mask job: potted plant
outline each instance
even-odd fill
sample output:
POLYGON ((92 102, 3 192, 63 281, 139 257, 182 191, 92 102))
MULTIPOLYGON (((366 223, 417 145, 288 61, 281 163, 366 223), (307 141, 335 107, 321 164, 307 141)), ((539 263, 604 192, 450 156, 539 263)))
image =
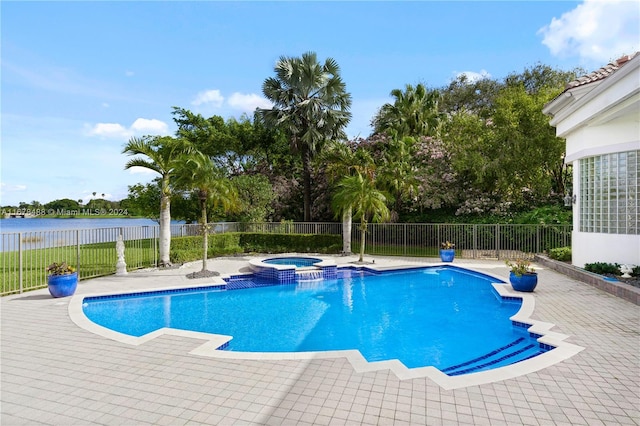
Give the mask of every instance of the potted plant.
POLYGON ((46 268, 49 275, 47 276, 48 289, 51 295, 56 298, 69 296, 73 295, 77 287, 78 281, 78 274, 74 267, 70 266, 65 262, 60 263, 53 263, 46 268))
POLYGON ((537 284, 538 278, 537 274, 531 265, 530 261, 522 259, 518 259, 514 261, 506 261, 507 266, 511 268, 509 279, 513 289, 517 291, 526 292, 532 292, 535 288, 537 284))
POLYGON ((441 261, 446 262, 452 262, 454 258, 455 254, 455 244, 451 243, 450 241, 446 241, 446 242, 441 243, 440 255, 441 261))

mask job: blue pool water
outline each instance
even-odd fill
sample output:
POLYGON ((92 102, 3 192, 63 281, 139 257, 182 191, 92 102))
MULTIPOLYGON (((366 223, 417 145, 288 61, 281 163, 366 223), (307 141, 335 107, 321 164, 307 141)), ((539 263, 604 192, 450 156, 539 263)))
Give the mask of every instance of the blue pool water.
POLYGON ((311 266, 322 261, 322 259, 307 257, 277 257, 263 260, 262 262, 267 264, 284 265, 292 265, 296 267, 306 267, 311 266))
POLYGON ((349 269, 340 271, 338 279, 283 285, 278 285, 239 278, 228 281, 226 289, 207 288, 116 296, 85 298, 83 305, 85 315, 95 323, 128 335, 141 336, 162 327, 167 327, 234 336, 226 350, 254 352, 290 352, 358 349, 368 361, 398 359, 409 368, 434 366, 452 376, 504 366, 543 353, 538 343, 523 327, 514 326, 508 318, 520 310, 521 300, 502 300, 491 286, 496 280, 482 274, 450 266, 377 273, 349 269))

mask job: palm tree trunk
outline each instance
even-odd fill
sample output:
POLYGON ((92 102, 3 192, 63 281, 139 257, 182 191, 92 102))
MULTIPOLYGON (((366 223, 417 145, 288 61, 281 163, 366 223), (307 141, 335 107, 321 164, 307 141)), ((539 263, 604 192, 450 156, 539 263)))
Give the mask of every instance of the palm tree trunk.
POLYGON ((352 219, 352 206, 343 210, 342 220, 343 224, 343 254, 348 255, 346 254, 351 254, 351 241, 352 219))
POLYGON ((202 219, 201 217, 203 236, 203 251, 202 268, 202 272, 207 270, 208 245, 208 230, 207 221, 206 200, 200 200, 201 205, 202 219))
POLYGON ((363 262, 364 253, 365 249, 365 244, 366 236, 367 224, 366 220, 363 215, 360 228, 361 230, 361 236, 360 253, 359 262, 363 262))
POLYGON ((170 244, 171 240, 170 219, 170 197, 163 192, 161 198, 160 219, 159 223, 160 227, 160 237, 159 235, 160 242, 159 246, 160 256, 159 262, 160 266, 165 267, 171 266, 170 259, 170 244))
POLYGON ((310 163, 311 161, 309 148, 304 146, 302 155, 303 167, 303 177, 304 209, 304 222, 311 222, 311 168, 310 163))

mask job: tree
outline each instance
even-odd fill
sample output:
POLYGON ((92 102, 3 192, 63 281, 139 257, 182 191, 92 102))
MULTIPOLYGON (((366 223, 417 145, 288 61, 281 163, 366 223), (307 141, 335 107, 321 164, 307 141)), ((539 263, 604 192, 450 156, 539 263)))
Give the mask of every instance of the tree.
POLYGON ((363 261, 367 228, 368 221, 376 222, 388 220, 390 213, 386 205, 387 200, 387 196, 376 187, 374 173, 366 174, 358 172, 354 175, 345 177, 338 183, 336 193, 334 194, 333 203, 334 209, 339 212, 349 208, 353 209, 353 215, 355 219, 360 219, 360 223, 361 239, 359 261, 363 261))
MULTIPOLYGON (((346 144, 336 141, 332 141, 325 146, 318 159, 324 168, 324 171, 329 180, 330 184, 337 184, 342 178, 359 173, 367 175, 371 174, 376 167, 370 153, 358 145, 357 141, 346 144)), ((352 205, 346 205, 337 207, 339 211, 337 213, 341 216, 343 228, 343 253, 347 254, 351 253, 352 205)))
POLYGON ((197 150, 211 158, 218 167, 231 171, 233 173, 239 173, 241 170, 240 160, 242 156, 242 150, 237 138, 230 133, 229 127, 222 117, 216 115, 206 118, 199 114, 195 114, 188 110, 177 107, 173 107, 173 111, 174 121, 178 127, 177 136, 191 144, 197 150))
POLYGON ((49 210, 53 210, 57 212, 60 211, 60 212, 73 210, 77 210, 79 207, 78 201, 65 198, 63 199, 58 199, 45 204, 43 208, 49 210))
POLYGON ((391 94, 395 99, 393 104, 387 103, 382 106, 371 122, 375 133, 384 133, 395 138, 399 139, 405 136, 438 136, 442 116, 438 108, 440 93, 436 90, 429 90, 421 83, 414 86, 407 84, 404 91, 397 89, 392 90, 391 94))
POLYGON ((394 196, 395 200, 395 214, 399 215, 401 211, 403 199, 414 195, 418 186, 418 181, 416 175, 417 168, 416 155, 416 143, 414 138, 406 136, 401 139, 397 139, 393 138, 389 140, 384 153, 380 179, 382 182, 383 187, 387 188, 394 196))
POLYGON ((274 193, 273 188, 267 177, 260 175, 250 175, 247 174, 243 175, 232 177, 232 182, 238 194, 239 202, 239 206, 235 216, 235 221, 246 222, 265 222, 270 218, 273 212, 271 204, 274 198, 274 193))
POLYGON ((350 120, 351 95, 345 91, 345 85, 340 76, 340 71, 337 62, 331 58, 326 59, 324 64, 320 64, 315 53, 307 52, 299 58, 281 56, 274 69, 276 76, 267 78, 263 84, 263 94, 275 105, 270 109, 257 109, 257 116, 269 127, 282 129, 290 136, 292 149, 301 155, 303 168, 304 221, 311 221, 311 160, 320 149, 323 143, 332 139, 346 139, 344 128, 350 120))
POLYGON ((221 206, 226 212, 234 209, 237 204, 237 194, 234 187, 228 179, 224 177, 220 169, 216 167, 212 160, 201 152, 197 151, 180 157, 177 165, 174 184, 176 188, 194 191, 199 201, 201 213, 200 225, 203 236, 203 247, 202 272, 207 271, 208 237, 209 229, 207 211, 207 205, 210 201, 214 208, 221 206))
POLYGON ((161 198, 161 178, 156 178, 152 183, 142 184, 140 183, 128 186, 128 196, 121 201, 121 207, 128 210, 131 216, 141 216, 149 218, 157 222, 159 221, 159 212, 158 208, 161 198))
POLYGON ((543 105, 562 92, 565 83, 575 78, 576 71, 559 71, 539 64, 520 73, 512 73, 501 82, 487 78, 471 81, 462 76, 441 90, 443 111, 448 115, 441 135, 457 184, 452 186, 450 193, 457 192, 457 214, 480 213, 495 213, 503 215, 557 200, 564 191, 566 169, 563 164, 564 142, 555 137, 555 130, 548 124, 549 118, 542 113, 543 105))
POLYGON ((171 266, 170 255, 171 232, 170 227, 171 216, 170 209, 171 204, 170 200, 171 194, 170 179, 174 173, 179 160, 180 156, 189 151, 188 146, 181 140, 170 137, 150 136, 140 138, 132 137, 121 152, 128 155, 143 155, 148 158, 133 158, 126 163, 125 170, 134 167, 142 167, 157 172, 161 178, 160 187, 161 191, 160 208, 160 257, 159 262, 162 267, 171 266))
POLYGON ((440 89, 441 96, 439 106, 443 112, 450 115, 463 112, 475 114, 486 119, 492 115, 494 99, 502 85, 499 81, 492 79, 487 76, 476 80, 470 80, 467 76, 463 74, 454 79, 447 87, 440 89))
POLYGON ((542 113, 542 107, 560 92, 550 87, 541 87, 529 94, 524 84, 520 83, 516 85, 509 85, 501 90, 496 98, 496 108, 493 118, 495 128, 496 146, 500 146, 502 151, 499 178, 499 186, 511 201, 523 206, 527 201, 545 199, 554 189, 560 193, 564 192, 564 188, 556 185, 562 185, 563 158, 565 150, 565 143, 563 139, 556 137, 554 128, 549 125, 549 118, 542 113))

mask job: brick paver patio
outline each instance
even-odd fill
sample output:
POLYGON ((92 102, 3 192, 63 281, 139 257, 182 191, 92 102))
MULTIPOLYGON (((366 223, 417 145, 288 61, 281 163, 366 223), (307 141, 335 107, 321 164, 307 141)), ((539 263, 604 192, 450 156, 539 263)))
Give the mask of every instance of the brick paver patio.
MULTIPOLYGON (((188 354, 203 341, 181 336, 165 335, 136 346, 111 340, 78 327, 67 313, 70 298, 52 299, 46 289, 1 298, 0 425, 160 425, 347 424, 395 425, 407 424, 542 425, 556 424, 587 425, 640 425, 640 307, 549 270, 539 269, 539 284, 536 289, 534 319, 556 324, 553 331, 571 336, 566 341, 586 348, 573 357, 540 371, 493 383, 446 390, 427 378, 401 380, 388 370, 357 373, 346 358, 299 360, 242 360, 211 358, 188 354)), ((181 269, 165 271, 146 270, 80 282, 77 294, 197 284, 203 280, 187 280, 184 275, 201 267, 197 262, 181 269)), ((468 261, 456 259, 455 264, 506 278, 509 272, 503 263, 495 261, 468 261)), ((230 273, 247 267, 247 258, 209 260, 209 269, 230 273)), ((376 263, 416 263, 425 259, 393 259, 376 257, 376 263)))

